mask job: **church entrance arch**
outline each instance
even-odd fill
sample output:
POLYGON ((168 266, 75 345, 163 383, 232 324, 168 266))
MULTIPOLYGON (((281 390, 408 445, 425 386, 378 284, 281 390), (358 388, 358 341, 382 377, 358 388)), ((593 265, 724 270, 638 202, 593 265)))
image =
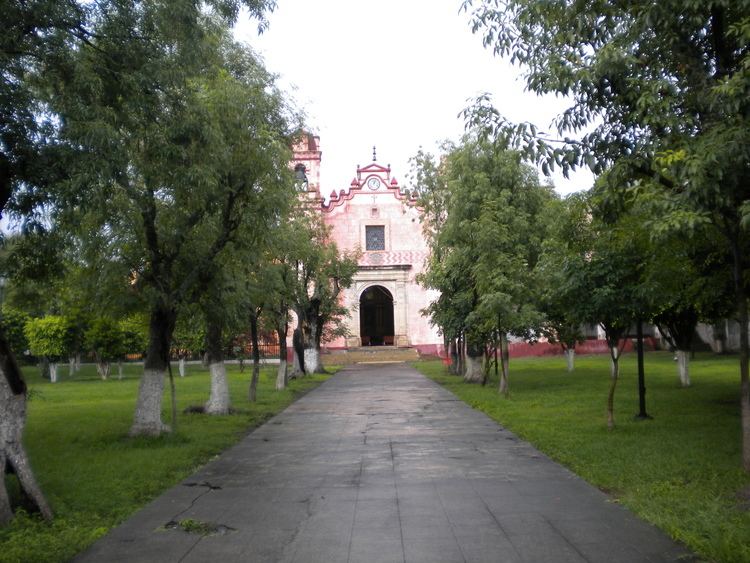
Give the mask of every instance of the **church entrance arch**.
POLYGON ((393 295, 384 287, 375 285, 368 288, 361 294, 359 303, 360 321, 360 338, 363 346, 394 345, 394 316, 393 295))

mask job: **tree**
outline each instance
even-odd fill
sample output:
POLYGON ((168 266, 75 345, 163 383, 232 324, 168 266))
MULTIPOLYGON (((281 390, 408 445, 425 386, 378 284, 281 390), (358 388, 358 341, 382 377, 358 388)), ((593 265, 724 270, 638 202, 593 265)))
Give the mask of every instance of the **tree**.
POLYGON ((147 320, 143 314, 131 314, 119 320, 119 328, 122 339, 122 355, 118 360, 118 378, 122 380, 122 361, 130 354, 142 355, 146 349, 148 344, 148 325, 147 320))
POLYGON ((304 246, 299 248, 299 254, 296 260, 295 271, 296 282, 293 308, 297 317, 299 333, 303 350, 303 368, 305 374, 325 373, 320 357, 320 346, 326 334, 330 337, 341 330, 334 327, 342 327, 341 321, 348 313, 339 301, 342 290, 350 286, 358 267, 359 252, 346 252, 340 255, 336 245, 328 239, 328 230, 318 219, 310 218, 293 225, 306 235, 304 246))
POLYGON ((131 434, 157 435, 169 428, 161 422, 161 396, 177 314, 182 304, 196 301, 215 279, 222 251, 236 238, 244 217, 249 215, 262 224, 276 217, 275 211, 292 193, 287 179, 289 112, 271 77, 248 50, 232 42, 221 26, 196 14, 175 27, 171 9, 153 4, 131 11, 127 5, 114 5, 102 17, 96 38, 81 48, 70 64, 73 83, 57 92, 55 108, 63 118, 62 133, 69 143, 84 147, 86 153, 76 160, 75 189, 60 192, 55 225, 73 231, 84 247, 94 246, 119 268, 122 283, 136 293, 149 312, 149 340, 131 434), (123 29, 140 29, 143 36, 119 33, 123 29))
POLYGON ((53 383, 57 382, 57 364, 70 351, 70 324, 64 316, 49 315, 41 318, 31 319, 25 325, 25 335, 29 343, 30 351, 34 356, 47 358, 50 362, 50 378, 53 383))
POLYGON ((300 251, 306 248, 309 240, 305 231, 301 226, 308 217, 293 212, 291 216, 297 217, 294 221, 285 223, 277 230, 265 260, 264 273, 265 277, 263 302, 267 324, 276 333, 279 344, 279 364, 275 386, 276 390, 282 390, 286 388, 289 378, 287 340, 290 318, 290 311, 294 303, 295 295, 298 290, 297 283, 297 258, 302 256, 300 251))
POLYGON ((635 321, 648 315, 648 309, 642 298, 643 247, 638 244, 643 241, 642 232, 634 232, 632 223, 620 217, 618 222, 605 221, 600 208, 593 204, 591 193, 578 195, 568 198, 566 218, 558 233, 565 237, 551 243, 547 249, 554 259, 546 262, 546 270, 561 268, 553 283, 558 284, 553 296, 563 311, 570 311, 569 315, 584 322, 598 323, 604 331, 611 357, 610 385, 607 397, 607 427, 614 428, 614 396, 619 377, 619 363, 625 339, 635 321))
POLYGON ((539 246, 544 236, 543 210, 552 196, 551 189, 540 185, 536 174, 530 167, 522 165, 518 156, 490 140, 467 137, 457 146, 443 145, 450 150, 443 159, 442 173, 446 175, 442 183, 433 179, 436 168, 429 159, 417 158, 419 177, 430 179, 429 186, 420 190, 424 198, 432 202, 429 228, 434 234, 429 236, 433 256, 422 282, 441 291, 441 298, 432 305, 433 320, 454 338, 460 333, 465 339, 467 357, 463 376, 466 381, 481 382, 486 381, 486 371, 482 369, 482 360, 488 350, 500 348, 503 361, 500 383, 502 392, 508 394, 508 333, 531 338, 531 328, 539 324, 539 315, 533 303, 533 270, 540 252, 539 246))
MULTIPOLYGON (((69 58, 95 37, 101 38, 105 26, 98 27, 116 9, 115 2, 80 3, 70 0, 55 2, 5 2, 2 6, 4 32, 0 44, 0 181, 0 214, 15 213, 24 220, 24 230, 27 235, 37 234, 47 226, 44 210, 56 183, 70 178, 67 156, 81 145, 60 145, 57 133, 62 121, 46 96, 57 91, 62 77, 75 81, 76 77, 67 73, 69 58)), ((21 443, 26 411, 25 402, 27 389, 12 352, 0 328, 0 380, 2 417, 0 451, 0 467, 5 467, 7 461, 15 470, 23 488, 48 520, 52 514, 34 479, 21 443)), ((204 5, 210 5, 228 22, 234 20, 241 5, 259 19, 261 27, 265 25, 264 12, 274 7, 274 0, 217 0, 200 4, 187 0, 169 3, 161 11, 183 24, 202 18, 204 5)), ((4 485, 0 490, 0 525, 13 518, 4 485)), ((161 19, 162 29, 182 27, 161 19)), ((86 102, 74 94, 73 98, 85 112, 86 102)), ((128 32, 119 36, 134 35, 135 27, 122 27, 128 32)), ((136 28, 144 32, 152 26, 147 25, 136 28)), ((130 6, 136 12, 139 7, 135 3, 130 6)))
POLYGON ((178 360, 178 372, 181 378, 186 376, 186 360, 190 357, 201 354, 205 350, 207 350, 206 342, 207 336, 207 329, 204 320, 198 307, 187 305, 181 308, 178 314, 172 338, 171 355, 176 355, 178 360))
POLYGON ((29 344, 24 331, 26 324, 30 318, 28 314, 20 310, 2 305, 2 320, 0 321, 9 346, 16 357, 21 356, 28 352, 29 348, 29 344))
POLYGON ((574 371, 575 346, 584 339, 581 328, 584 322, 579 305, 579 296, 569 291, 566 283, 568 251, 571 247, 578 247, 589 243, 581 241, 580 237, 587 233, 589 218, 588 207, 580 201, 583 196, 574 194, 550 206, 551 217, 549 236, 543 241, 542 254, 535 270, 535 276, 537 280, 539 307, 544 316, 541 330, 550 342, 560 344, 565 354, 568 372, 574 371))
POLYGON ((90 324, 84 335, 84 342, 85 348, 93 352, 97 363, 97 371, 99 375, 103 380, 107 380, 110 374, 110 367, 111 361, 121 358, 125 351, 125 341, 121 326, 118 322, 109 317, 100 317, 94 319, 90 324))
POLYGON ((731 258, 719 242, 717 234, 711 227, 699 229, 696 237, 688 238, 680 233, 666 233, 652 245, 645 266, 646 283, 652 290, 654 297, 654 312, 653 321, 659 328, 662 335, 674 350, 677 358, 677 372, 680 385, 684 387, 690 386, 689 361, 697 325, 699 321, 711 323, 732 315, 732 283, 729 266, 731 258))
POLYGON ((750 472, 750 373, 748 331, 748 297, 744 273, 748 267, 748 218, 750 195, 750 95, 750 2, 745 0, 634 2, 623 3, 583 2, 550 4, 541 0, 512 0, 502 3, 466 0, 463 9, 472 10, 473 30, 483 32, 485 45, 526 68, 526 85, 531 92, 570 95, 572 105, 558 117, 555 125, 559 139, 538 132, 532 124, 511 124, 483 96, 466 116, 504 138, 548 171, 556 165, 566 171, 585 164, 598 174, 608 169, 609 192, 616 198, 628 189, 645 194, 658 191, 668 203, 661 218, 661 229, 682 229, 708 223, 721 235, 732 258, 736 315, 740 325, 740 390, 743 468, 750 472), (568 137, 583 130, 589 131, 575 139, 568 137))

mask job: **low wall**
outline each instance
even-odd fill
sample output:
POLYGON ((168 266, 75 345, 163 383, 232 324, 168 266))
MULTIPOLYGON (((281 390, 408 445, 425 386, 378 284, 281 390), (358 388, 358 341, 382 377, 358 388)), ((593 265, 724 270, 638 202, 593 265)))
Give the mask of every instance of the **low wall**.
MULTIPOLYGON (((563 351, 560 345, 547 342, 530 343, 526 342, 513 342, 509 344, 510 357, 534 357, 563 355, 563 351)), ((609 354, 609 349, 605 340, 597 339, 588 339, 576 346, 576 354, 609 354)), ((446 357, 446 351, 443 344, 416 344, 411 347, 417 350, 420 356, 446 357)), ((661 349, 660 340, 654 337, 644 337, 644 350, 652 351, 661 349)), ((623 351, 628 352, 635 350, 635 339, 626 339, 623 351)), ((321 349, 323 353, 347 350, 347 348, 325 346, 321 349)), ((293 352, 291 346, 288 350, 289 362, 293 360, 293 352)))
MULTIPOLYGON (((511 357, 529 357, 550 356, 563 355, 562 347, 558 344, 553 344, 546 342, 529 343, 525 342, 515 342, 509 344, 509 353, 511 357)), ((575 349, 577 354, 609 354, 609 349, 606 340, 589 339, 577 345, 575 349)), ((652 351, 660 349, 659 340, 653 337, 644 337, 644 350, 648 351, 652 351)), ((628 352, 635 350, 635 339, 626 339, 623 351, 628 352)))

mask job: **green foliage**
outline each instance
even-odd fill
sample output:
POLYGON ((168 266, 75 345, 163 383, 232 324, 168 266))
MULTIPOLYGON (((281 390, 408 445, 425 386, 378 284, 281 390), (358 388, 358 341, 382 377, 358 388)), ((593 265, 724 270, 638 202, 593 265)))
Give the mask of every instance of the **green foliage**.
POLYGON ((631 325, 638 317, 647 318, 649 310, 640 284, 645 252, 643 231, 638 229, 638 224, 623 217, 618 221, 611 217, 610 223, 604 219, 602 209, 596 205, 590 194, 582 194, 568 199, 567 216, 563 216, 559 232, 566 238, 548 241, 548 263, 543 270, 552 274, 552 295, 561 309, 574 320, 601 324, 605 331, 611 347, 618 345, 618 340, 626 336, 631 325))
POLYGON ((338 246, 328 238, 328 230, 318 215, 306 214, 299 218, 292 226, 296 230, 294 250, 289 257, 294 262, 293 304, 305 342, 305 347, 320 348, 320 342, 346 335, 346 330, 342 322, 349 312, 339 301, 340 291, 350 286, 357 270, 360 251, 339 253, 338 246))
POLYGON ((189 357, 200 354, 205 348, 206 329, 204 319, 193 307, 190 311, 184 310, 182 315, 179 316, 173 336, 172 343, 177 354, 182 357, 189 357))
POLYGON ((70 350, 70 324, 67 318, 54 315, 49 315, 44 317, 28 320, 25 326, 24 333, 28 341, 31 353, 35 356, 45 357, 54 362, 64 358, 70 350))
MULTIPOLYGON (((583 165, 599 175, 602 203, 616 207, 629 197, 653 208, 639 220, 649 226, 652 236, 678 235, 699 240, 708 227, 725 239, 732 254, 731 268, 735 271, 735 307, 744 327, 747 315, 746 274, 750 244, 745 227, 750 192, 750 95, 750 4, 748 0, 710 2, 671 0, 656 2, 549 2, 542 0, 512 0, 500 3, 487 0, 464 0, 463 9, 471 12, 473 31, 483 33, 485 45, 525 68, 526 87, 536 94, 568 94, 571 105, 556 120, 553 134, 542 133, 529 123, 513 124, 503 117, 484 95, 464 115, 486 134, 520 150, 524 157, 541 164, 546 173, 559 166, 564 173, 583 165)), ((742 338, 743 355, 747 357, 747 342, 742 338)), ((747 368, 742 368, 741 379, 748 380, 747 368)), ((744 392, 744 404, 750 409, 750 398, 744 392)), ((750 454, 746 455, 746 465, 750 471, 750 454)))
MULTIPOLYGON (((38 480, 56 515, 52 523, 42 522, 37 516, 19 515, 8 528, 0 529, 0 562, 32 561, 41 563, 67 561, 158 495, 195 472, 197 468, 236 442, 249 431, 285 408, 299 396, 324 381, 328 376, 312 376, 291 381, 288 390, 274 391, 275 369, 262 368, 257 403, 247 403, 247 377, 239 372, 237 366, 227 366, 232 403, 236 408, 232 415, 219 417, 182 413, 186 407, 205 403, 208 395, 210 374, 199 365, 187 365, 190 377, 176 379, 179 413, 178 434, 159 438, 128 438, 127 434, 132 418, 132 406, 139 382, 140 365, 126 363, 124 380, 101 380, 92 365, 84 365, 80 371, 55 386, 46 385, 34 368, 24 370, 31 392, 25 436, 26 446, 38 480)), ((165 414, 169 402, 165 399, 165 414)))
MULTIPOLYGON (((750 513, 742 508, 737 492, 750 485, 750 478, 739 469, 740 450, 736 390, 735 358, 700 355, 691 362, 694 388, 680 388, 675 384, 673 355, 665 353, 646 354, 651 420, 642 422, 625 416, 614 431, 607 430, 602 419, 607 382, 601 375, 607 368, 607 356, 578 356, 576 373, 566 373, 563 358, 523 358, 515 361, 514 392, 509 400, 499 400, 491 385, 484 387, 464 384, 458 377, 447 375, 444 365, 437 362, 419 362, 415 367, 446 387, 473 407, 480 410, 611 496, 613 501, 624 505, 709 561, 749 562, 750 554, 746 538, 750 536, 750 513)), ((638 413, 636 362, 633 354, 622 357, 621 383, 630 390, 616 398, 616 410, 622 413, 638 413)))
POLYGON ((29 320, 29 315, 22 311, 6 306, 2 306, 2 317, 0 321, 3 331, 13 353, 18 357, 23 356, 29 349, 29 343, 25 333, 25 328, 26 324, 29 320))
POLYGON ((544 209, 554 198, 551 188, 540 185, 534 170, 521 164, 519 156, 486 139, 467 138, 458 146, 443 145, 448 151, 438 168, 426 155, 418 155, 415 160, 417 178, 428 178, 430 183, 422 188, 422 199, 433 203, 427 224, 433 235, 428 237, 432 252, 428 268, 422 279, 425 285, 440 290, 441 296, 429 308, 432 320, 451 340, 464 332, 476 347, 493 340, 497 331, 531 337, 530 330, 539 324, 540 318, 533 302, 534 281, 531 274, 540 254, 540 246, 546 232, 544 209))
POLYGON ((109 317, 99 317, 92 321, 84 336, 84 341, 86 349, 93 351, 98 361, 103 362, 108 362, 122 357, 126 352, 126 344, 124 335, 120 323, 109 317))
POLYGON ((536 94, 562 94, 571 97, 571 106, 557 118, 555 125, 560 143, 529 124, 510 124, 484 97, 466 114, 473 122, 485 124, 529 156, 550 168, 559 167, 565 172, 578 166, 589 166, 597 175, 616 163, 619 173, 613 185, 639 178, 668 185, 678 179, 691 197, 700 197, 706 204, 715 194, 735 189, 714 180, 747 174, 736 165, 748 161, 747 93, 750 82, 750 52, 747 48, 750 4, 747 0, 724 0, 712 3, 669 0, 656 3, 639 1, 617 4, 603 2, 551 4, 542 0, 513 0, 501 3, 481 0, 466 0, 462 7, 471 13, 473 31, 483 34, 485 46, 524 68, 527 88, 536 94), (589 127, 590 131, 574 139, 567 137, 589 127), (663 155, 661 165, 654 160, 663 155))
POLYGON ((148 346, 148 325, 147 320, 143 314, 133 314, 119 320, 119 329, 121 334, 123 345, 124 354, 143 354, 148 346))

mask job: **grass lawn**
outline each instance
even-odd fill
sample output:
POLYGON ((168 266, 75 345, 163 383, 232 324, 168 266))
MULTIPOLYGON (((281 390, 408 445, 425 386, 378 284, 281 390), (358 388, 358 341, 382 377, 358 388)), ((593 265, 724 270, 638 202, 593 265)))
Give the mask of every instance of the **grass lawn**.
POLYGON ((576 357, 576 371, 568 375, 563 357, 510 359, 510 398, 506 400, 497 393, 497 382, 494 378, 487 387, 463 383, 459 377, 449 375, 441 362, 419 362, 416 367, 473 407, 479 409, 613 497, 613 498, 710 561, 750 562, 750 504, 741 505, 736 493, 750 485, 750 477, 740 469, 739 359, 700 354, 691 363, 692 388, 680 389, 672 354, 658 352, 646 354, 647 410, 654 420, 636 421, 633 415, 638 412, 637 378, 635 354, 625 354, 615 400, 616 429, 606 430, 606 399, 609 382, 609 356, 576 357))
MULTIPOLYGON (((176 434, 153 439, 126 437, 133 415, 141 365, 127 365, 124 380, 111 379, 105 382, 98 379, 93 365, 84 365, 80 372, 69 378, 67 366, 61 366, 58 383, 53 384, 41 379, 36 368, 23 368, 30 388, 25 444, 38 480, 56 516, 50 525, 35 516, 18 515, 9 528, 0 530, 0 561, 44 562, 68 560, 157 495, 187 476, 274 414, 280 412, 298 396, 322 382, 327 376, 308 377, 292 382, 288 391, 278 392, 274 390, 275 366, 263 368, 259 383, 257 404, 247 402, 251 365, 241 374, 238 366, 228 366, 232 402, 237 414, 220 417, 181 413, 186 406, 202 404, 209 397, 209 372, 200 365, 189 365, 185 379, 175 374, 179 415, 176 434)), ((170 422, 168 381, 164 399, 163 421, 170 422)), ((8 478, 12 489, 16 483, 14 478, 8 478)))

